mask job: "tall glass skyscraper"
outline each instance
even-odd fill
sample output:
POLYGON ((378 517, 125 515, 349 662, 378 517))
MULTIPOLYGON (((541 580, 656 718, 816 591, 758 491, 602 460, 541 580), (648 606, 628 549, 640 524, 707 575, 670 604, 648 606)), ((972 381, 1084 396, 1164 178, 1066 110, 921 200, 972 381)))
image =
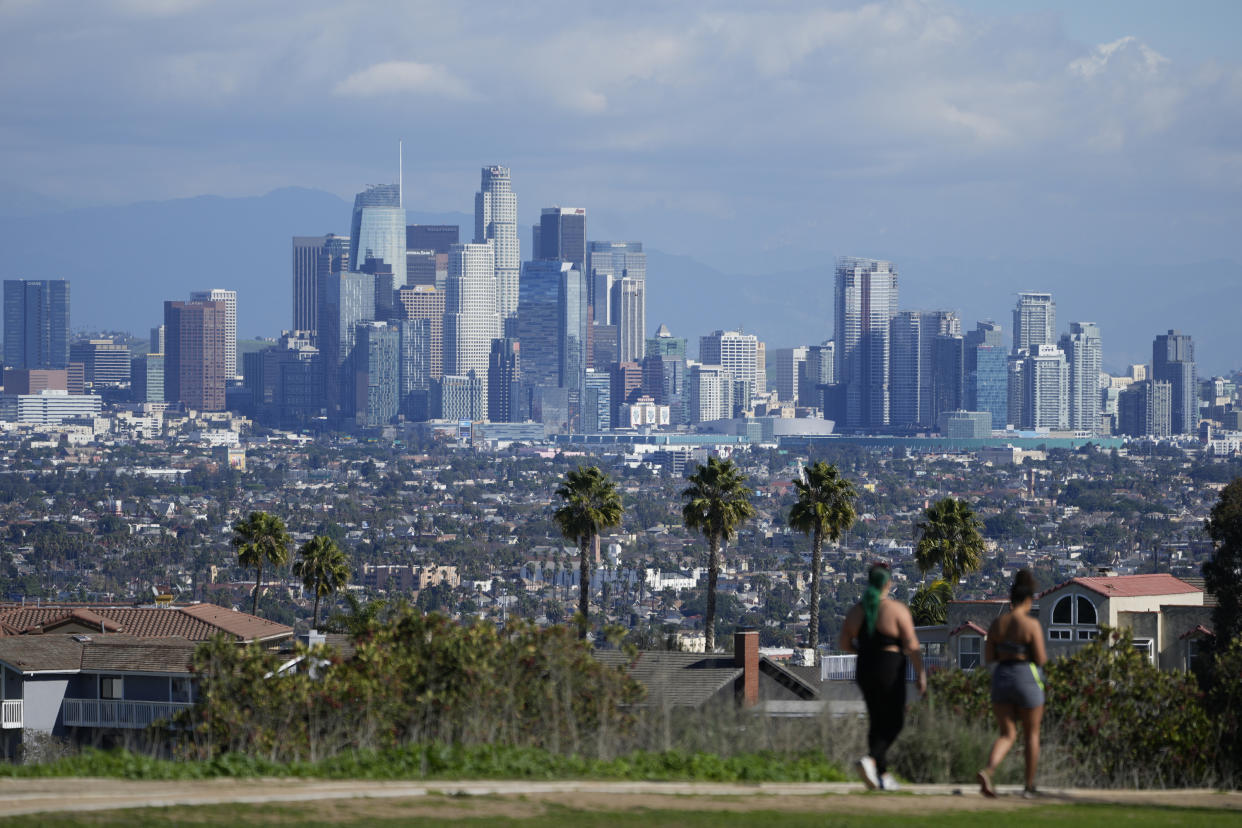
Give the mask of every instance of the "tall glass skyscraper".
POLYGON ((542 209, 539 236, 540 248, 533 251, 532 258, 554 259, 571 262, 579 270, 585 273, 587 253, 586 226, 586 210, 582 208, 551 207, 542 209))
POLYGON ((392 291, 405 285, 407 268, 405 211, 402 202, 400 184, 372 185, 356 196, 352 215, 349 260, 354 270, 360 271, 368 256, 382 261, 391 268, 392 284, 383 293, 391 297, 392 291))
POLYGON ((68 280, 4 280, 4 363, 7 367, 22 370, 49 369, 66 369, 69 361, 70 297, 68 280))
POLYGON ((1171 429, 1173 434, 1192 434, 1198 429, 1198 406, 1196 368, 1192 338, 1175 330, 1170 330, 1165 334, 1158 335, 1153 342, 1152 378, 1159 382, 1168 382, 1171 388, 1171 429))
POLYGON ((503 321, 516 313, 519 299, 519 280, 521 257, 517 226, 517 210, 516 195, 512 192, 509 168, 497 165, 482 168, 480 191, 476 194, 475 209, 475 244, 491 243, 494 249, 494 275, 496 282, 496 309, 503 321))
POLYGON ((453 245, 449 255, 449 271, 445 294, 443 374, 467 378, 472 373, 480 383, 481 414, 486 418, 487 396, 487 378, 492 340, 501 336, 501 318, 497 308, 496 274, 492 245, 485 243, 453 245))
POLYGON ((1098 432, 1100 409, 1099 377, 1102 365, 1102 348, 1099 326, 1092 322, 1071 322, 1069 333, 1061 337, 1060 346, 1066 355, 1069 372, 1069 427, 1073 430, 1094 435, 1098 432))
MULTIPOLYGON (((587 279, 589 295, 588 304, 593 310, 594 323, 600 325, 611 324, 645 330, 645 283, 647 268, 647 260, 641 241, 590 241, 588 245, 587 279), (640 283, 637 307, 616 309, 612 307, 612 287, 619 279, 629 278, 640 283), (619 318, 621 314, 627 315, 624 321, 619 318)), ((641 351, 630 354, 621 353, 620 361, 641 359, 645 354, 641 351)))
POLYGON ((1050 293, 1023 292, 1018 294, 1018 301, 1013 313, 1013 353, 1025 350, 1033 353, 1039 345, 1054 345, 1056 341, 1056 306, 1050 293))
POLYGON ((399 409, 401 352, 399 329, 384 322, 370 321, 359 323, 356 327, 355 365, 356 389, 355 414, 357 425, 365 427, 379 427, 395 419, 399 409))
POLYGON ((1004 429, 1008 421, 1008 361, 1000 325, 989 321, 977 323, 976 329, 966 334, 964 352, 964 405, 968 410, 990 412, 992 419, 992 429, 1004 429))
POLYGON ((855 429, 874 429, 886 427, 890 421, 890 321, 897 312, 898 281, 896 268, 888 261, 848 257, 838 259, 835 275, 835 312, 836 376, 845 386, 845 427, 855 429))
POLYGON ((355 374, 353 357, 358 323, 373 320, 375 309, 375 283, 372 275, 352 272, 338 272, 326 276, 320 284, 318 319, 319 323, 318 344, 323 361, 327 401, 330 415, 337 418, 351 418, 355 416, 355 374))

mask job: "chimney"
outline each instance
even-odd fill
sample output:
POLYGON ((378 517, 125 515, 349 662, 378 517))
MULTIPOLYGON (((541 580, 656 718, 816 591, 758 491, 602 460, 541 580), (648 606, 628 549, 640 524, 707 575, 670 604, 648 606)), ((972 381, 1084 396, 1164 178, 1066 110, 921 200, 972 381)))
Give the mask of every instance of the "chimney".
POLYGON ((748 627, 738 627, 734 637, 734 655, 735 665, 743 669, 738 699, 741 706, 750 707, 759 702, 759 634, 756 629, 748 627))

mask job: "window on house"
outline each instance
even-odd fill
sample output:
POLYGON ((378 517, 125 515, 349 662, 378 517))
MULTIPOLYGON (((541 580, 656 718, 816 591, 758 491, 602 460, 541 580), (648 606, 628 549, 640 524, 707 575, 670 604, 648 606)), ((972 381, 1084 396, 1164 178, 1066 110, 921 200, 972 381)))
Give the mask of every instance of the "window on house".
POLYGON ((1078 640, 1082 640, 1084 641, 1098 639, 1098 630, 1083 630, 1079 629, 1077 633, 1078 640))
POLYGON ((974 669, 981 664, 981 650, 982 638, 978 636, 962 636, 959 640, 959 667, 964 670, 974 669))
POLYGON ((1095 606, 1086 598, 1082 596, 1077 596, 1077 616, 1076 623, 1080 625, 1097 624, 1097 615, 1095 606))
POLYGON ((1052 614, 1052 624, 1064 624, 1068 625, 1073 623, 1072 613, 1073 607, 1073 598, 1069 595, 1059 600, 1054 607, 1052 614))
POLYGON ((1138 651, 1142 653, 1149 662, 1153 662, 1153 650, 1152 641, 1148 639, 1135 639, 1132 646, 1138 651))
POLYGON ((1071 640, 1071 631, 1067 629, 1049 629, 1049 640, 1071 640))
POLYGON ((123 698, 123 678, 118 676, 100 676, 100 698, 106 700, 119 700, 123 698))
POLYGON ((174 702, 187 703, 191 702, 191 694, 190 679, 187 677, 175 677, 171 678, 170 699, 174 702))
POLYGON ((1193 638, 1186 641, 1186 670, 1190 672, 1196 672, 1198 668, 1200 660, 1203 656, 1205 649, 1202 640, 1193 638))

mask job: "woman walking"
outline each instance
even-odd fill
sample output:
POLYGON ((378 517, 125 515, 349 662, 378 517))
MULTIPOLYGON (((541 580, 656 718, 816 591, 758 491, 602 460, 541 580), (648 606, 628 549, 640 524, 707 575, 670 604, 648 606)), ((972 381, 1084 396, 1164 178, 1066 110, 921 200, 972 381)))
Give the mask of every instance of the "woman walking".
POLYGON ((905 605, 887 597, 891 587, 891 573, 887 564, 877 562, 869 569, 867 586, 861 601, 848 612, 839 638, 842 650, 858 653, 856 679, 863 694, 869 715, 868 754, 857 762, 859 772, 868 789, 896 790, 897 784, 887 768, 887 751, 903 728, 906 697, 906 673, 907 657, 913 661, 919 694, 925 693, 927 678, 911 613, 905 605))
POLYGON ((987 636, 985 658, 987 662, 996 664, 992 675, 991 698, 1000 733, 991 750, 987 767, 976 775, 984 796, 995 797, 993 775, 1016 740, 1017 722, 1022 723, 1025 751, 1025 781, 1024 796, 1033 796, 1040 748, 1039 732, 1045 703, 1043 676, 1040 669, 1047 660, 1040 621, 1030 615, 1035 589, 1035 582, 1030 572, 1024 569, 1017 573, 1010 595, 1011 608, 992 623, 987 636))

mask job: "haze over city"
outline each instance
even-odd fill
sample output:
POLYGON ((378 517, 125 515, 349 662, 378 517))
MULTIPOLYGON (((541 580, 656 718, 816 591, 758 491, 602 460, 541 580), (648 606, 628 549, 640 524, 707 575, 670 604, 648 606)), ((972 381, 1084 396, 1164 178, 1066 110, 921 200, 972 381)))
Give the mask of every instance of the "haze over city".
POLYGON ((1219 296, 1242 280, 1238 245, 1242 74, 1230 40, 1240 13, 1235 3, 1199 3, 1185 9, 1157 4, 971 3, 785 4, 774 10, 739 4, 539 7, 287 3, 258 8, 173 1, 100 3, 68 12, 62 3, 15 3, 0 9, 5 127, 0 136, 0 209, 13 223, 4 278, 74 278, 75 325, 143 331, 159 317, 159 305, 118 300, 117 282, 179 295, 208 281, 238 288, 240 334, 274 336, 287 325, 287 238, 298 233, 347 232, 348 203, 298 191, 279 199, 123 209, 123 205, 209 195, 248 199, 291 186, 343 197, 395 178, 396 140, 405 139, 406 209, 430 215, 469 214, 479 166, 497 162, 512 168, 523 229, 553 203, 586 206, 591 238, 641 238, 653 255, 647 315, 691 340, 718 327, 742 327, 778 347, 831 337, 831 261, 838 255, 874 256, 899 264, 904 306, 955 308, 965 320, 1006 317, 1020 290, 1052 290, 1066 319, 1096 319, 1103 330, 1109 369, 1146 359, 1152 335, 1173 327, 1195 335, 1202 374, 1235 368, 1239 337, 1219 296), (207 255, 177 256, 169 237, 203 252, 224 240, 227 275, 207 255), (65 227, 97 242, 89 251, 64 250, 55 235, 65 227))

